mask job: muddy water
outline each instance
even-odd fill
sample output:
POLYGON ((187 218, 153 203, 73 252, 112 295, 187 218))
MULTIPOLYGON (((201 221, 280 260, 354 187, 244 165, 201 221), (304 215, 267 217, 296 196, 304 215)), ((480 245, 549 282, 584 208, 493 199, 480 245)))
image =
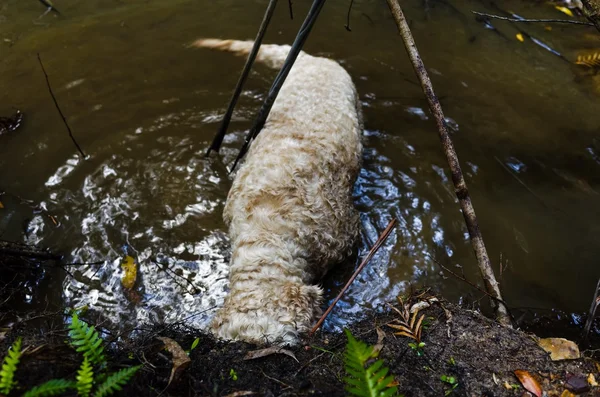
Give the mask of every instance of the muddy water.
MULTIPOLYGON (((15 106, 27 114, 22 129, 0 138, 0 189, 6 191, 0 215, 1 238, 40 244, 65 253, 69 263, 94 262, 48 270, 21 306, 89 306, 104 319, 124 327, 149 322, 184 320, 192 325, 204 325, 223 298, 227 284, 228 240, 220 215, 230 182, 224 165, 231 162, 275 73, 258 65, 247 83, 221 157, 207 160, 203 156, 223 113, 244 61, 231 55, 185 48, 196 37, 252 38, 267 1, 159 1, 55 1, 64 17, 49 14, 39 18, 43 10, 37 1, 4 0, 0 5, 0 115, 9 116, 15 106), (88 159, 80 159, 50 99, 35 53, 41 55, 64 113, 88 159), (127 296, 120 285, 120 260, 128 253, 141 264, 137 297, 127 296), (32 201, 42 211, 34 210, 16 196, 32 201)), ((592 29, 571 26, 515 25, 496 21, 497 33, 476 22, 469 10, 499 13, 486 2, 407 1, 404 8, 448 119, 488 248, 497 272, 502 258, 502 288, 512 307, 585 311, 598 276, 600 224, 600 101, 598 80, 526 38, 522 43, 515 38, 519 28, 561 52, 568 60, 600 48, 600 36, 592 29)), ((338 60, 349 70, 359 90, 365 114, 365 162, 354 193, 363 221, 361 252, 365 252, 394 215, 401 224, 335 311, 330 327, 350 320, 404 291, 411 285, 432 285, 454 300, 480 297, 462 282, 441 276, 437 261, 477 281, 478 273, 435 128, 384 1, 354 1, 350 33, 344 29, 348 1, 329 0, 305 50, 338 60)), ((280 3, 266 42, 290 43, 308 7, 308 1, 294 3, 296 19, 290 21, 286 2, 280 3)), ((551 7, 508 2, 501 6, 527 17, 564 17, 551 7)), ((331 298, 352 270, 351 264, 334 272, 325 284, 331 298)))

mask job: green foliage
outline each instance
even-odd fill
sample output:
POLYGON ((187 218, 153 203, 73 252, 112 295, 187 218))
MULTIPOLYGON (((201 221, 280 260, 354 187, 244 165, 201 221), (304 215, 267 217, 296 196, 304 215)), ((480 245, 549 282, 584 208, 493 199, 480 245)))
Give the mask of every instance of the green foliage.
POLYGON ((451 394, 458 386, 458 382, 456 378, 452 376, 446 375, 442 375, 441 378, 440 378, 442 382, 446 383, 452 387, 450 389, 445 391, 445 396, 447 396, 451 394))
POLYGON ((236 381, 238 380, 238 376, 235 370, 233 369, 234 368, 230 369, 229 377, 234 381, 236 381))
POLYGON ((92 389, 94 379, 94 375, 93 368, 88 358, 84 356, 84 359, 77 374, 76 379, 77 383, 76 384, 77 390, 79 395, 83 397, 88 397, 92 389))
POLYGON ((376 357, 372 346, 368 346, 366 343, 356 340, 348 330, 345 330, 348 340, 344 357, 345 367, 346 371, 349 376, 344 378, 346 385, 346 389, 351 395, 362 397, 388 397, 397 393, 397 386, 389 387, 394 381, 394 376, 386 376, 390 370, 383 365, 383 360, 377 360, 366 368, 367 361, 376 357))
MULTIPOLYGON (((101 397, 107 396, 121 389, 142 366, 137 366, 123 369, 108 375, 105 370, 106 363, 102 341, 94 327, 82 321, 74 313, 69 330, 70 343, 83 355, 83 361, 77 373, 76 382, 63 379, 53 379, 26 392, 23 396, 28 397, 54 396, 63 393, 69 389, 76 388, 79 396, 89 397, 92 392, 94 383, 100 383, 96 390, 94 396, 101 397), (94 372, 95 365, 99 373, 94 372)), ((6 356, 0 372, 0 395, 8 395, 15 385, 14 376, 17 370, 21 354, 21 340, 19 337, 15 342, 6 356)))
POLYGON ((81 353, 88 359, 90 364, 94 365, 96 364, 101 365, 105 364, 104 349, 102 345, 102 341, 94 327, 78 319, 77 314, 73 314, 72 321, 69 327, 69 336, 71 340, 71 344, 76 348, 76 351, 81 353))
POLYGON ((110 395, 116 391, 122 390, 122 388, 133 376, 141 367, 141 365, 136 366, 122 369, 108 376, 106 380, 101 384, 98 387, 94 397, 102 397, 110 395))
POLYGON ((16 384, 14 377, 16 371, 19 363, 22 352, 21 351, 21 338, 18 338, 13 344, 4 360, 2 367, 0 370, 0 393, 8 395, 12 389, 16 384))
POLYGON ((66 391, 75 387, 75 383, 64 379, 53 379, 39 386, 33 388, 24 394, 23 397, 36 397, 55 396, 63 393, 66 391))

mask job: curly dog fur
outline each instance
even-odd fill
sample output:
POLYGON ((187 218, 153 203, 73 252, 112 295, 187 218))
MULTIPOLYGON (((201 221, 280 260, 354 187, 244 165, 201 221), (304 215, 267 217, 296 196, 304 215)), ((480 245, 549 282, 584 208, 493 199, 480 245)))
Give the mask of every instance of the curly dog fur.
MULTIPOLYGON (((359 171, 362 151, 360 109, 355 87, 348 73, 337 62, 301 52, 277 98, 265 126, 252 145, 235 177, 225 205, 224 218, 229 227, 233 251, 230 269, 230 293, 212 323, 212 330, 220 338, 258 343, 297 344, 301 333, 307 332, 321 312, 322 289, 316 284, 333 265, 342 261, 350 255, 359 231, 359 216, 353 205, 351 192, 359 171)), ((192 44, 197 47, 218 49, 242 55, 248 54, 252 46, 250 41, 201 39, 192 44)), ((256 60, 272 67, 281 67, 289 50, 289 46, 263 45, 256 60)))

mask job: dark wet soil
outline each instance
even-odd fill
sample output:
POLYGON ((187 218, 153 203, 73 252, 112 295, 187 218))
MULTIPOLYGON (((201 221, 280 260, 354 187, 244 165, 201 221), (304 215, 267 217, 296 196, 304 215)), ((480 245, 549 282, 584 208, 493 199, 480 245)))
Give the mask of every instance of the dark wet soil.
MULTIPOLYGON (((408 344, 410 339, 394 336, 387 324, 394 318, 395 312, 373 315, 352 327, 354 336, 374 346, 378 341, 377 328, 385 333, 380 356, 390 368, 404 396, 516 396, 527 395, 514 374, 514 370, 524 370, 536 377, 548 396, 560 396, 578 380, 583 381, 582 395, 600 395, 600 388, 591 386, 587 380, 590 374, 600 380, 599 366, 593 358, 555 362, 537 345, 532 334, 505 328, 478 313, 446 303, 437 303, 424 310, 426 326, 423 330, 424 354, 419 356, 408 344), (458 386, 451 390, 450 385, 441 380, 443 375, 454 377, 458 386)), ((123 339, 105 329, 103 335, 110 347, 109 361, 112 370, 139 364, 144 366, 121 394, 132 396, 234 396, 250 395, 273 396, 346 396, 343 381, 344 374, 343 355, 346 339, 343 334, 319 333, 292 351, 295 359, 283 353, 250 360, 244 360, 247 353, 260 348, 242 343, 224 343, 182 324, 175 324, 166 327, 138 330, 139 336, 132 340, 123 339), (168 386, 172 365, 171 356, 157 336, 173 338, 184 349, 189 349, 196 337, 201 341, 190 353, 191 364, 168 386)), ((21 392, 44 381, 57 377, 74 378, 81 359, 65 342, 67 337, 62 314, 39 314, 18 318, 2 337, 1 346, 3 353, 18 335, 23 336, 26 351, 17 376, 21 392)), ((583 356, 592 356, 593 350, 583 351, 583 356)))

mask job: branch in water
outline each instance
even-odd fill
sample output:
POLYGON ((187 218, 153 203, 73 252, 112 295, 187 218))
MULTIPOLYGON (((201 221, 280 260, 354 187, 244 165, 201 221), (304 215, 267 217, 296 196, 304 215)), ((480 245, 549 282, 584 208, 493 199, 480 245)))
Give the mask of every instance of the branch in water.
POLYGON ((458 198, 483 280, 488 293, 494 297, 491 301, 492 306, 495 310, 498 321, 504 325, 511 327, 511 321, 508 309, 503 302, 499 286, 494 274, 478 223, 475 212, 453 143, 448 132, 443 111, 433 88, 432 84, 422 60, 411 32, 398 0, 387 0, 388 6, 397 25, 405 47, 416 74, 419 79, 430 109, 436 121, 440 138, 451 172, 457 198, 458 198))
POLYGON ((52 90, 49 79, 44 67, 39 52, 37 55, 39 63, 43 72, 44 73, 48 89, 56 107, 66 127, 73 142, 80 153, 84 159, 87 157, 75 139, 66 119, 60 108, 60 107, 52 90))
POLYGON ((588 26, 594 26, 594 24, 589 22, 576 21, 572 20, 556 19, 537 19, 515 18, 503 17, 501 16, 490 14, 473 11, 470 11, 476 15, 495 19, 504 20, 512 22, 533 23, 555 23, 572 24, 588 26))

